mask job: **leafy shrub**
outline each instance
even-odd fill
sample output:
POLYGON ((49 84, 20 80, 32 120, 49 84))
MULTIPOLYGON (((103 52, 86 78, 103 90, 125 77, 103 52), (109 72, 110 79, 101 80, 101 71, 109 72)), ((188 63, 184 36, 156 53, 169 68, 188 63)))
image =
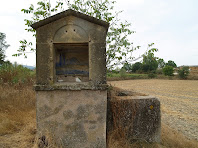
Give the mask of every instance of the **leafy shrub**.
POLYGON ((142 66, 142 63, 138 62, 136 62, 136 63, 132 65, 132 72, 138 72, 136 71, 141 70, 142 66))
POLYGON ((165 66, 163 69, 163 74, 166 76, 173 76, 173 72, 174 70, 172 66, 165 66))
POLYGON ((186 79, 189 74, 189 67, 187 66, 183 66, 185 67, 181 67, 183 68, 178 70, 178 74, 179 78, 184 79, 186 79))
POLYGON ((152 71, 148 74, 148 78, 153 78, 157 77, 156 72, 157 71, 152 71))
POLYGON ((110 72, 108 72, 107 75, 107 77, 112 77, 114 75, 110 72))

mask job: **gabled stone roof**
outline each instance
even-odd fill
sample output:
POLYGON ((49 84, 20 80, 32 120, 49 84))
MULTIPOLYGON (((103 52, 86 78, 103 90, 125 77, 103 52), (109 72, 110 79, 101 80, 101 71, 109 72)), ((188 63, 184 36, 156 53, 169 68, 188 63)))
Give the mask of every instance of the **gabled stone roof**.
POLYGON ((35 29, 36 29, 40 27, 55 21, 65 17, 68 16, 73 16, 89 21, 89 22, 103 26, 108 29, 109 25, 110 24, 106 22, 98 19, 91 16, 86 15, 82 13, 75 11, 71 9, 69 9, 67 10, 52 16, 40 21, 35 23, 30 26, 35 29))

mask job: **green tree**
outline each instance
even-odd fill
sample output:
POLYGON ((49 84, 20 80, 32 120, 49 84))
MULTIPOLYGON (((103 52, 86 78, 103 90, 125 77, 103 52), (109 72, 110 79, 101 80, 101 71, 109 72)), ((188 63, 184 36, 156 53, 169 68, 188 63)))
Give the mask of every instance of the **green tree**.
POLYGON ((0 64, 3 64, 5 61, 5 51, 10 45, 9 46, 5 40, 6 40, 6 34, 0 32, 0 64))
POLYGON ((136 63, 132 65, 132 72, 135 72, 142 69, 142 63, 140 62, 136 62, 136 63))
POLYGON ((127 62, 125 63, 124 64, 122 68, 124 68, 126 71, 131 72, 132 70, 132 65, 127 62))
POLYGON ((166 64, 166 66, 172 66, 174 68, 178 67, 177 66, 175 62, 171 60, 169 60, 166 64))
POLYGON ((187 66, 186 66, 182 67, 182 68, 178 70, 179 77, 182 79, 187 79, 187 77, 189 74, 189 67, 187 66))
POLYGON ((165 64, 166 64, 164 60, 165 59, 159 58, 161 59, 158 59, 157 63, 158 61, 158 68, 164 68, 165 64))
MULTIPOLYGON (((157 60, 158 58, 154 56, 154 52, 156 52, 159 50, 155 48, 153 48, 147 52, 145 56, 144 54, 143 57, 142 70, 145 72, 157 71, 155 70, 158 68, 158 64, 157 60)), ((153 44, 147 45, 150 47, 155 43, 151 43, 153 44)))
MULTIPOLYGON (((62 11, 66 8, 72 9, 83 13, 92 16, 110 23, 110 26, 108 31, 106 40, 107 44, 107 69, 111 69, 117 65, 123 64, 128 60, 132 60, 133 56, 126 56, 130 53, 140 47, 134 47, 132 46, 132 42, 129 41, 128 36, 135 32, 133 31, 132 31, 128 28, 132 25, 126 21, 122 22, 119 20, 118 15, 123 11, 116 12, 114 9, 114 5, 117 1, 105 0, 98 1, 92 0, 70 0, 66 1, 62 0, 56 0, 56 4, 53 8, 47 1, 42 0, 37 3, 37 7, 36 7, 32 5, 27 9, 20 10, 27 14, 31 14, 32 15, 31 19, 25 19, 26 26, 27 26, 26 30, 33 33, 33 36, 35 36, 35 31, 31 26, 32 24, 50 16, 52 14, 54 14, 62 11)), ((32 46, 32 42, 28 42, 26 39, 20 41, 21 45, 19 49, 17 54, 14 54, 14 56, 24 55, 26 56, 25 52, 26 53, 28 49, 32 51, 36 51, 35 50, 32 46)))
MULTIPOLYGON (((108 22, 110 25, 107 35, 106 40, 107 46, 106 44, 107 50, 106 54, 107 60, 107 67, 110 71, 111 70, 118 65, 120 65, 126 63, 126 61, 131 62, 135 59, 134 58, 131 53, 135 50, 140 48, 140 46, 134 47, 132 42, 129 41, 128 37, 135 32, 129 29, 131 25, 131 24, 126 21, 120 21, 119 16, 119 14, 123 11, 115 11, 114 8, 116 1, 108 0, 102 0, 98 1, 92 0, 56 0, 56 4, 57 5, 53 6, 44 0, 42 0, 37 3, 37 7, 36 7, 32 5, 27 9, 22 9, 21 11, 32 16, 31 19, 25 19, 25 23, 27 27, 26 30, 33 33, 33 36, 35 36, 35 31, 31 26, 32 24, 48 17, 52 14, 55 14, 64 10, 68 8, 72 9, 108 22)), ((24 55, 25 57, 28 49, 32 51, 36 51, 35 50, 32 46, 32 42, 28 42, 26 39, 20 41, 21 45, 19 49, 17 54, 14 54, 14 56, 24 55)), ((142 57, 142 55, 139 57, 138 58, 142 57)))
POLYGON ((173 76, 173 74, 174 70, 172 66, 165 66, 163 69, 163 74, 166 76, 173 76))

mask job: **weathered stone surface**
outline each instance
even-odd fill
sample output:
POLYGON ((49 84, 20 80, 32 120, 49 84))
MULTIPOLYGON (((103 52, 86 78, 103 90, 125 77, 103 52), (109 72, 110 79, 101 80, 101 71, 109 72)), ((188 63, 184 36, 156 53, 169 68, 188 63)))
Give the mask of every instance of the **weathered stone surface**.
POLYGON ((54 37, 54 38, 53 42, 56 43, 78 43, 89 42, 89 37, 86 31, 80 26, 74 24, 68 25, 70 24, 66 25, 60 28, 56 33, 54 37))
POLYGON ((108 99, 107 125, 107 136, 114 133, 115 132, 117 132, 122 135, 131 143, 138 140, 142 141, 153 142, 160 142, 161 126, 160 105, 160 103, 158 99, 154 97, 150 96, 126 96, 125 97, 126 93, 125 91, 124 95, 112 97, 111 99, 108 99))
POLYGON ((105 42, 103 43, 90 43, 90 49, 91 47, 90 56, 89 63, 90 63, 89 67, 90 73, 90 80, 94 82, 96 84, 102 84, 106 83, 106 68, 104 68, 104 65, 106 65, 106 59, 101 57, 105 57, 106 56, 105 43, 105 42))
POLYGON ((101 26, 105 26, 103 27, 107 28, 109 27, 109 23, 106 22, 93 17, 89 16, 73 10, 69 9, 67 10, 62 12, 49 18, 43 20, 36 23, 31 26, 35 29, 36 29, 46 25, 50 23, 53 23, 55 21, 68 16, 73 16, 83 19, 87 21, 92 22, 95 24, 97 24, 101 26))
POLYGON ((92 147, 101 148, 106 148, 106 120, 107 98, 107 90, 89 90, 71 91, 55 90, 53 91, 36 91, 37 97, 37 129, 42 136, 45 136, 45 133, 51 133, 54 137, 58 144, 64 147, 78 148, 81 147, 87 147, 94 148, 92 147))
POLYGON ((106 148, 106 120, 107 98, 106 69, 106 35, 109 25, 108 23, 86 15, 72 10, 68 10, 38 22, 31 26, 36 30, 37 38, 36 43, 37 47, 36 51, 37 57, 37 79, 35 87, 37 98, 37 130, 44 138, 46 133, 52 134, 54 137, 56 142, 64 147, 75 148, 85 147, 96 148, 106 148))
POLYGON ((106 90, 108 89, 108 85, 106 84, 96 84, 98 85, 91 83, 93 82, 83 82, 79 83, 58 83, 51 85, 35 85, 34 88, 36 91, 41 91, 46 90, 44 91, 49 90, 47 91, 56 90, 106 90))
POLYGON ((49 66, 50 60, 49 61, 50 57, 50 45, 48 44, 41 44, 37 43, 37 49, 40 49, 38 50, 37 51, 36 62, 40 64, 37 64, 36 69, 37 76, 36 77, 37 79, 36 80, 38 84, 40 84, 44 85, 49 84, 50 80, 50 64, 49 66), (46 68, 43 68, 44 67, 46 68))
MULTIPOLYGON (((81 63, 78 65, 65 65, 59 68, 63 71, 65 70, 67 74, 64 76, 70 76, 67 70, 73 66, 72 72, 75 72, 73 82, 77 77, 81 78, 85 78, 80 76, 86 74, 87 78, 81 81, 91 81, 95 84, 106 84, 106 35, 108 27, 108 23, 71 10, 69 10, 62 13, 39 22, 32 25, 36 30, 37 36, 37 73, 37 85, 51 85, 57 83, 60 74, 57 74, 56 65, 57 60, 60 55, 67 55, 66 59, 63 63, 65 64, 65 61, 72 58, 81 63), (78 53, 80 48, 84 51, 84 44, 88 50, 79 56, 78 57, 75 53, 65 54, 71 52, 74 48, 78 53), (82 61, 87 63, 87 65, 83 67, 82 65, 82 61), (78 76, 78 72, 87 73, 78 76), (63 50, 60 52, 66 52, 63 54, 58 52, 58 50, 63 50), (85 57, 83 61, 82 59, 83 55, 85 57), (79 66, 75 70, 75 66, 79 66)), ((66 81, 72 80, 72 77, 68 79, 60 79, 66 81)))

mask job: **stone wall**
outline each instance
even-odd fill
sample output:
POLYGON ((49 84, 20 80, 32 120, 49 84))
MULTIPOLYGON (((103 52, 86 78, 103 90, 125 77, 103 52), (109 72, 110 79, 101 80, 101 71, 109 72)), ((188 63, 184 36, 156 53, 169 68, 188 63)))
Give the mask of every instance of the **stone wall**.
POLYGON ((37 67, 36 71, 37 75, 37 85, 50 85, 57 82, 57 78, 55 68, 56 70, 56 63, 57 47, 60 45, 65 46, 63 49, 69 45, 73 44, 77 45, 85 43, 88 44, 88 57, 89 57, 88 61, 89 68, 88 66, 89 72, 89 80, 97 84, 106 83, 106 38, 107 28, 90 22, 74 16, 68 16, 40 27, 36 29, 37 38, 36 39, 36 49, 37 54, 36 59, 37 67))
POLYGON ((41 136, 45 136, 46 133, 51 133, 56 142, 60 145, 64 147, 75 147, 106 148, 106 119, 107 97, 107 90, 85 90, 73 91, 55 90, 53 91, 36 91, 37 99, 37 129, 39 132, 38 134, 41 136))

